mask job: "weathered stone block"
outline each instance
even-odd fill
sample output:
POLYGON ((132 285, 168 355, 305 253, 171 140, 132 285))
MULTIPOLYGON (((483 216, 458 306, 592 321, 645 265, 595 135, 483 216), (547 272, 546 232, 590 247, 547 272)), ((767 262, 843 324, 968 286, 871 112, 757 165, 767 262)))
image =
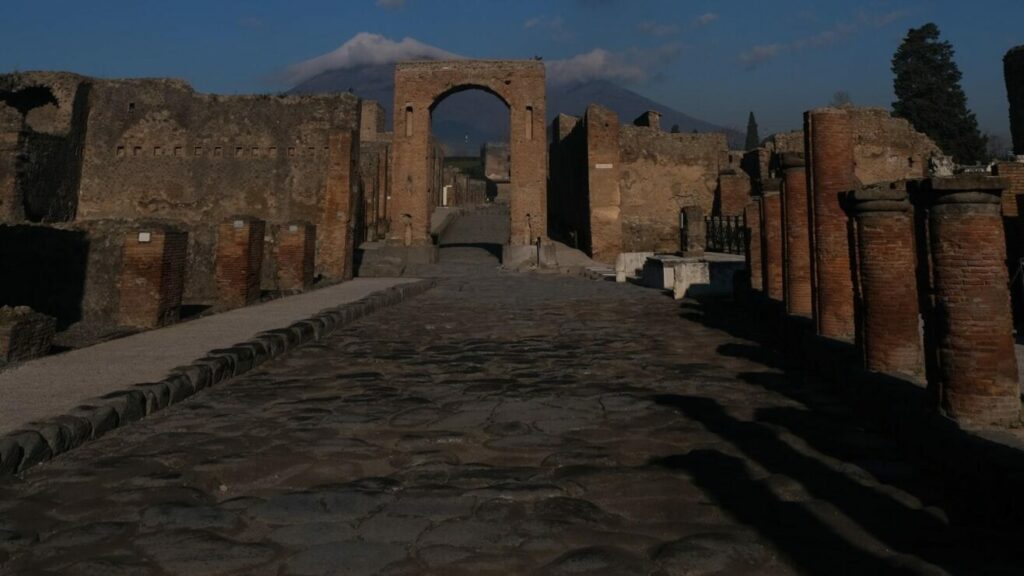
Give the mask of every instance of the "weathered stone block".
POLYGON ((49 351, 56 328, 56 319, 52 317, 32 311, 29 307, 0 307, 0 365, 8 363, 27 360, 45 355, 49 351))

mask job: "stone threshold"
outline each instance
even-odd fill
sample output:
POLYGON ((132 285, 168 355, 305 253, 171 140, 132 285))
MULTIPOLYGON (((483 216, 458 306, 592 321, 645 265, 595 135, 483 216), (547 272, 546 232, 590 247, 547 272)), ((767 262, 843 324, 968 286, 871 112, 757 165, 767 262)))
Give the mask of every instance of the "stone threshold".
POLYGON ((253 338, 229 347, 211 350, 206 356, 171 371, 169 376, 157 382, 137 384, 89 400, 65 414, 31 423, 20 429, 0 437, 0 477, 15 475, 120 427, 181 402, 206 388, 227 382, 232 378, 246 374, 265 362, 307 343, 319 341, 342 327, 381 309, 400 303, 435 287, 435 280, 422 280, 392 286, 359 299, 330 308, 285 327, 261 332, 253 338))

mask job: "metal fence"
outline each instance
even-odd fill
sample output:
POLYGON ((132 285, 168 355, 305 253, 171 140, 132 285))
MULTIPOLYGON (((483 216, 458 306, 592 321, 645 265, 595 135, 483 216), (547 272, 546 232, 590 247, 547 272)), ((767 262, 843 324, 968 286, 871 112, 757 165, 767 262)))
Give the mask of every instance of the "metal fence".
POLYGON ((738 216, 717 216, 705 218, 706 230, 706 251, 736 254, 742 255, 746 253, 746 227, 744 215, 738 216))

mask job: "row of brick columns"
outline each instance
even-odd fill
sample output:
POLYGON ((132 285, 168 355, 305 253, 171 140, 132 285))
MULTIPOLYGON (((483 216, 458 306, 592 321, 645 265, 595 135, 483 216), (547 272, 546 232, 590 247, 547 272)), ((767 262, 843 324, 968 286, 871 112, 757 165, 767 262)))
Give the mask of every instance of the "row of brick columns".
MULTIPOLYGON (((178 321, 183 296, 188 252, 188 233, 169 225, 153 224, 140 226, 127 232, 123 240, 121 270, 119 281, 118 323, 125 326, 154 328, 178 321)), ((260 219, 238 215, 221 223, 218 227, 215 267, 218 306, 223 309, 246 306, 259 300, 267 223, 260 219)), ((306 222, 293 222, 278 226, 273 259, 277 288, 285 293, 306 290, 313 284, 316 241, 316 226, 306 222)))
POLYGON ((752 196, 745 211, 750 238, 748 254, 752 288, 770 301, 782 302, 788 317, 812 319, 816 336, 857 346, 864 368, 918 382, 926 380, 945 414, 967 424, 1007 426, 1020 422, 1021 404, 1014 344, 1002 205, 1006 179, 984 175, 967 175, 864 186, 856 180, 852 131, 848 115, 841 109, 819 109, 806 114, 806 156, 790 153, 778 157, 782 181, 763 180, 760 195, 752 196))

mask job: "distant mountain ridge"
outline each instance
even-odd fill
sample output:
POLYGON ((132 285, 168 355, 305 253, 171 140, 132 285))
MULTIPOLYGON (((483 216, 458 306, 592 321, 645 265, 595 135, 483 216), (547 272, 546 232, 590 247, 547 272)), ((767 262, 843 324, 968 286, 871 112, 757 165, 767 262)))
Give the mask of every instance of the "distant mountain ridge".
MULTIPOLYGON (((628 123, 648 109, 660 112, 662 129, 667 131, 674 125, 678 125, 681 132, 721 132, 726 134, 731 146, 742 146, 744 136, 737 131, 697 119, 606 80, 596 80, 565 85, 549 83, 547 94, 547 119, 549 123, 559 112, 581 117, 590 103, 598 104, 616 112, 621 122, 628 123)), ((507 107, 495 96, 479 90, 470 90, 451 95, 439 104, 435 110, 433 121, 433 133, 443 144, 450 155, 472 155, 478 153, 481 143, 507 140, 508 126, 507 107)), ((390 127, 394 93, 394 65, 371 65, 326 71, 304 81, 293 88, 290 93, 306 94, 350 91, 364 99, 378 101, 384 108, 387 123, 390 127)))

